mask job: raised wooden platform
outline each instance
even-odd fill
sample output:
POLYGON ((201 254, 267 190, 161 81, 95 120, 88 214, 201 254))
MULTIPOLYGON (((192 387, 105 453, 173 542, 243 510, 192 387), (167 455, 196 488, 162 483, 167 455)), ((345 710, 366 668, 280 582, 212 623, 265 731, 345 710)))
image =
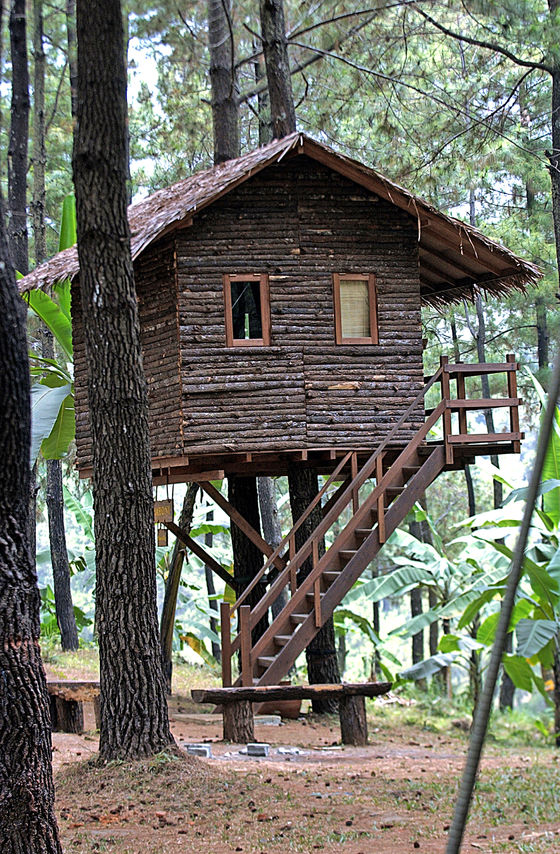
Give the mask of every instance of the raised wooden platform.
POLYGON ((47 687, 50 699, 51 729, 73 733, 82 733, 84 729, 83 712, 83 701, 93 701, 97 728, 99 729, 100 721, 99 699, 100 691, 99 681, 48 680, 47 687))

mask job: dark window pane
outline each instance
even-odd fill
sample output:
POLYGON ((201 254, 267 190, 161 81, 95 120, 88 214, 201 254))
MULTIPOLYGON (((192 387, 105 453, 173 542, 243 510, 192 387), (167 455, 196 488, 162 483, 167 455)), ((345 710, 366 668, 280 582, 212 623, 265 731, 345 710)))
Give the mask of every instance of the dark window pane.
POLYGON ((262 320, 259 282, 253 282, 231 281, 232 320, 233 339, 259 339, 263 338, 262 320))

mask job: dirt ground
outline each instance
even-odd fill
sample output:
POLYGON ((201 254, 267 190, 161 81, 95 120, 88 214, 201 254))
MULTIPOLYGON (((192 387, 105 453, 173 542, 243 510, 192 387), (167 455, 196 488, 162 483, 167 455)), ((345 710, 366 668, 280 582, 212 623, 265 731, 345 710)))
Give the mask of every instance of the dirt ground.
MULTIPOLYGON (((212 759, 160 757, 134 764, 116 763, 101 769, 90 761, 96 755, 97 737, 93 730, 81 736, 53 733, 53 757, 57 787, 57 807, 65 852, 117 852, 121 854, 260 852, 346 852, 352 854, 397 854, 419 850, 428 854, 443 852, 468 738, 457 720, 441 733, 419 725, 389 726, 373 705, 368 711, 370 743, 366 748, 341 747, 338 719, 309 716, 277 725, 256 725, 255 739, 271 745, 268 758, 247 757, 242 746, 222 742, 221 716, 208 714, 179 696, 170 703, 172 730, 178 744, 195 743, 211 744, 212 759)), ((556 754, 548 748, 507 749, 491 745, 487 748, 463 851, 510 852, 560 852, 560 784, 556 754)), ((86 705, 86 727, 93 729, 93 710, 86 705)))

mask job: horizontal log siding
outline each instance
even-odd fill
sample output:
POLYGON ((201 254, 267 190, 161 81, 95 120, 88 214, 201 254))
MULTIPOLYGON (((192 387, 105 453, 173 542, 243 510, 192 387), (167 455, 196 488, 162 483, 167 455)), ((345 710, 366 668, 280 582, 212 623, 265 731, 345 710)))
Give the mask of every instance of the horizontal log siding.
MULTIPOLYGON (((191 453, 332 447, 375 446, 416 395, 422 384, 422 350, 416 225, 405 213, 308 159, 301 157, 270 167, 196 216, 193 227, 176 233, 181 341, 185 451, 191 453), (222 288, 222 274, 262 273, 269 273, 272 347, 226 348, 222 288), (376 273, 378 295, 379 345, 335 345, 331 273, 376 273), (352 388, 333 388, 351 382, 352 388)), ((422 419, 422 412, 403 432, 402 439, 410 438, 422 419)))
MULTIPOLYGON (((183 453, 181 398, 179 359, 179 336, 174 255, 174 240, 166 239, 148 250, 134 265, 139 308, 144 366, 148 389, 151 451, 153 459, 162 456, 174 456, 183 453)), ((91 439, 87 402, 87 376, 82 314, 79 287, 73 286, 72 303, 75 372, 77 464, 79 468, 88 468, 92 466, 91 439)))

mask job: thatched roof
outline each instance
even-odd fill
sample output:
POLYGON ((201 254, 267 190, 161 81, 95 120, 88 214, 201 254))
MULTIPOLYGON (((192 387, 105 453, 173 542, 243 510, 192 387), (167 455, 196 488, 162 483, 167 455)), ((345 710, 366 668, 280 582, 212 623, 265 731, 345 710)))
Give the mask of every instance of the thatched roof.
MULTIPOLYGON (((173 229, 190 225, 196 213, 271 164, 278 163, 284 158, 302 153, 343 175, 410 214, 417 223, 419 248, 421 289, 423 301, 435 305, 449 303, 465 297, 471 297, 475 286, 482 287, 489 295, 500 295, 536 282, 542 276, 537 266, 520 258, 476 229, 456 219, 443 214, 426 202, 373 170, 300 133, 295 133, 241 157, 195 174, 171 186, 158 191, 146 199, 129 207, 133 259, 137 258, 151 243, 173 229)), ((73 278, 80 272, 77 251, 74 247, 56 255, 20 281, 21 291, 37 288, 46 288, 67 277, 73 278)))

